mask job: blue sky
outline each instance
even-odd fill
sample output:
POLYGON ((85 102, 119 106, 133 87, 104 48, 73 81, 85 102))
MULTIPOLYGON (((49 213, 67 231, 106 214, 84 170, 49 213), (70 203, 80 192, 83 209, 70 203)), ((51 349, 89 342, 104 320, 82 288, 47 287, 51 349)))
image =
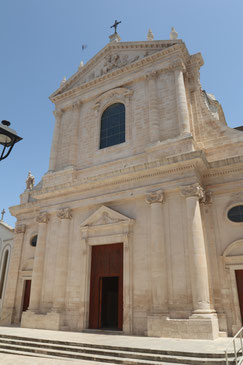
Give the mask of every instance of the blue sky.
MULTIPOLYGON (((169 39, 170 30, 173 25, 191 53, 202 52, 205 63, 201 70, 201 79, 202 87, 215 95, 223 107, 228 125, 232 127, 243 125, 242 95, 243 81, 243 49, 242 45, 243 33, 242 21, 243 7, 243 0, 149 0, 88 0, 0 0, 0 120, 6 119, 11 122, 11 126, 24 139, 16 145, 8 158, 0 163, 0 209, 19 204, 19 194, 25 190, 25 180, 30 169, 38 182, 48 169, 49 157, 52 135, 54 127, 53 105, 48 98, 53 91, 57 89, 64 76, 69 77, 76 71, 81 60, 86 62, 108 43, 108 36, 113 32, 110 28, 116 18, 121 21, 118 31, 123 41, 140 41, 145 39, 150 26, 156 39, 169 39), (82 44, 88 44, 87 48, 82 52, 82 44)), ((13 226, 16 219, 7 211, 4 220, 13 226)))

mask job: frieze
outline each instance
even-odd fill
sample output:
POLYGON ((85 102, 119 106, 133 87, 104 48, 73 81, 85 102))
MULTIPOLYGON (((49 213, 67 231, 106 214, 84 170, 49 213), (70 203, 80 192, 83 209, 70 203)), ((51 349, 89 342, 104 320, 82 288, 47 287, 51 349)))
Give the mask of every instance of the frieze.
POLYGON ((145 201, 150 204, 157 203, 162 203, 164 200, 164 194, 162 190, 158 190, 158 191, 151 192, 146 194, 145 201))
POLYGON ((22 225, 17 225, 15 228, 15 233, 19 234, 20 233, 25 233, 26 227, 26 225, 24 224, 20 224, 22 225))
POLYGON ((57 211, 57 217, 61 219, 71 219, 72 217, 72 210, 69 208, 64 208, 57 211))
POLYGON ((49 214, 46 212, 40 212, 38 216, 36 217, 36 221, 39 223, 48 223, 49 219, 49 214))

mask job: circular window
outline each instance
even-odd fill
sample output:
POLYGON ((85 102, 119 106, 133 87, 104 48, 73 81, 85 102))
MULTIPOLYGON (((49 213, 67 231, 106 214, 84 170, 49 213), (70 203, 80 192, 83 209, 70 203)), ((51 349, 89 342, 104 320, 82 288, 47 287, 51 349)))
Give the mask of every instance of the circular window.
POLYGON ((239 205, 234 207, 233 207, 229 210, 227 215, 230 221, 231 220, 233 222, 243 222, 243 205, 239 205))
POLYGON ((30 242, 31 246, 36 247, 37 243, 37 235, 35 235, 31 240, 30 242))

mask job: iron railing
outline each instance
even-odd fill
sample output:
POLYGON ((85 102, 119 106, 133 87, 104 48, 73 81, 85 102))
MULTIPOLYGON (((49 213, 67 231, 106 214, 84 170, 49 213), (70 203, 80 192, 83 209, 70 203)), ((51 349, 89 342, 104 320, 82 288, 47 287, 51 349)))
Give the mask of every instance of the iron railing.
POLYGON ((229 349, 233 344, 234 354, 234 361, 235 365, 239 365, 243 364, 243 339, 242 341, 243 333, 243 326, 230 341, 227 346, 225 352, 226 365, 229 365, 229 349))

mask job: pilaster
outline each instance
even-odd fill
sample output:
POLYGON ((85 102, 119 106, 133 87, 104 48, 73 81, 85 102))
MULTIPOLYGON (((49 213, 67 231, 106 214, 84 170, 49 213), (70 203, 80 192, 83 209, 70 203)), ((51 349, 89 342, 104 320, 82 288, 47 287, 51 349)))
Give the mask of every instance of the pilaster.
POLYGON ((176 97, 177 105, 177 109, 179 125, 180 134, 185 134, 190 133, 190 127, 189 114, 188 110, 186 94, 185 87, 183 72, 185 71, 185 67, 181 60, 177 60, 179 61, 175 61, 173 65, 175 81, 176 97))
POLYGON ((53 113, 55 117, 56 121, 55 120, 55 125, 52 142, 51 150, 50 154, 49 167, 49 171, 55 171, 56 166, 56 162, 58 149, 59 135, 61 124, 61 120, 63 112, 62 110, 55 110, 53 113))
POLYGON ((37 216, 36 220, 39 224, 38 229, 38 236, 35 255, 33 268, 31 288, 30 301, 29 310, 38 312, 40 309, 41 294, 42 290, 43 279, 44 263, 45 251, 46 241, 47 225, 49 218, 49 214, 46 212, 42 212, 37 216))
POLYGON ((159 190, 154 192, 148 193, 145 200, 150 206, 150 266, 151 288, 151 315, 157 314, 164 315, 168 313, 168 305, 167 272, 167 264, 165 244, 165 238, 163 222, 164 222, 162 204, 164 200, 164 196, 163 191, 159 190))
POLYGON ((191 261, 192 275, 191 273, 192 283, 193 309, 193 314, 200 315, 206 315, 216 312, 211 307, 209 289, 208 269, 207 265, 206 250, 203 231, 201 214, 200 209, 199 202, 206 202, 206 198, 207 196, 203 188, 198 184, 193 184, 181 188, 181 193, 186 199, 186 205, 188 228, 188 238, 190 242, 191 261))
POLYGON ((74 166, 76 165, 77 161, 77 155, 78 139, 78 135, 80 119, 80 111, 81 103, 79 102, 77 102, 72 105, 72 120, 73 118, 72 125, 72 136, 70 145, 69 158, 69 165, 74 166))
POLYGON ((63 311, 65 307, 66 287, 68 271, 68 259, 69 239, 68 241, 69 235, 69 230, 70 220, 72 217, 72 212, 70 208, 63 208, 57 212, 57 217, 61 220, 60 224, 60 228, 58 240, 57 256, 56 265, 54 284, 53 297, 53 311, 63 311))
POLYGON ((150 74, 146 75, 147 81, 148 79, 149 99, 149 124, 150 142, 158 142, 160 139, 160 128, 159 113, 158 109, 157 90, 157 86, 156 82, 157 76, 157 72, 151 72, 150 74))

